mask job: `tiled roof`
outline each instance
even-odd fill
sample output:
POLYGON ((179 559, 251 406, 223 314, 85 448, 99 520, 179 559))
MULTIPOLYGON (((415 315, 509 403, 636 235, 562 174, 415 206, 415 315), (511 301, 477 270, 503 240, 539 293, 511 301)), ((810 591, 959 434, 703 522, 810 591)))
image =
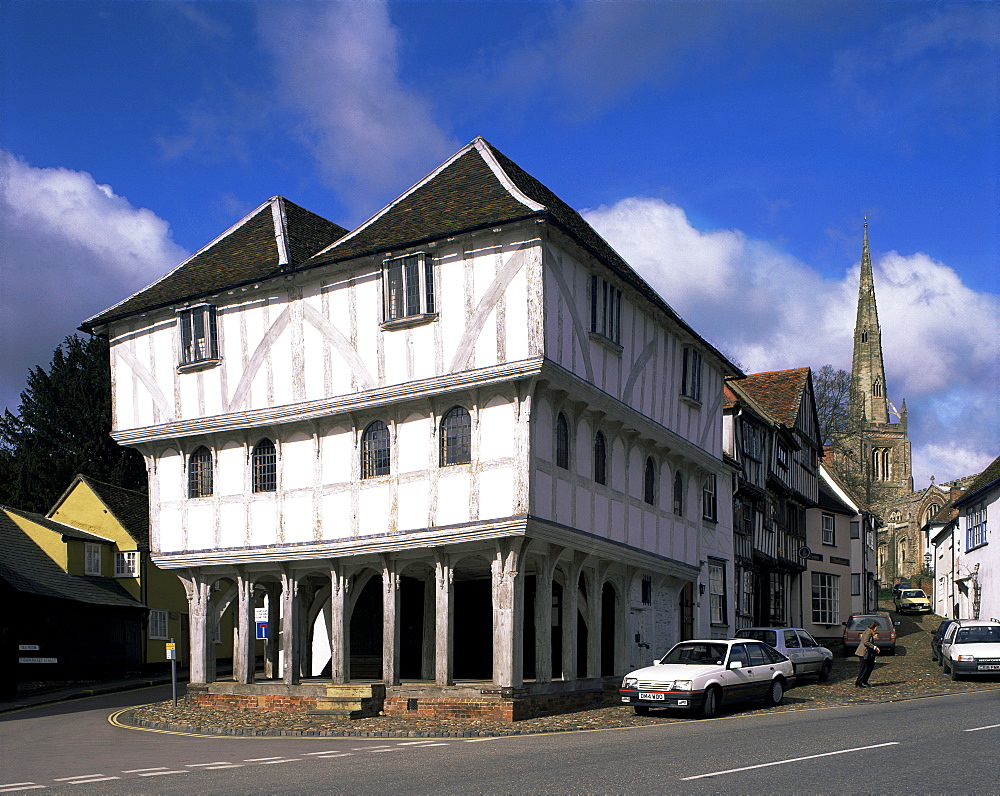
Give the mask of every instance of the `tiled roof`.
POLYGON ((100 482, 88 477, 80 475, 80 480, 85 482, 107 507, 112 514, 137 543, 141 547, 149 548, 149 506, 148 495, 121 487, 100 482))
POLYGON ((15 523, 10 514, 14 514, 46 526, 53 523, 40 515, 32 515, 0 506, 0 550, 4 551, 0 559, 0 577, 17 591, 42 597, 69 600, 91 604, 141 608, 142 604, 132 598, 122 586, 112 578, 68 575, 15 523))
POLYGON ((978 493, 1000 480, 1000 457, 997 457, 967 488, 963 496, 954 502, 954 506, 962 506, 969 502, 978 498, 978 493))
POLYGON ((819 489, 819 508, 825 509, 843 514, 855 515, 854 509, 845 503, 836 495, 824 487, 821 482, 819 489))
POLYGON ((3 508, 9 513, 41 526, 68 539, 102 543, 114 543, 111 539, 79 529, 61 522, 49 518, 43 515, 11 508, 3 508))
POLYGON ((795 428, 803 394, 806 388, 810 371, 808 367, 788 370, 753 374, 749 374, 736 385, 737 389, 746 393, 776 421, 787 428, 795 428))
POLYGON ((347 233, 345 229, 276 195, 266 202, 214 241, 185 261, 167 275, 115 306, 85 321, 80 328, 87 332, 108 321, 152 309, 215 293, 238 285, 250 283, 296 268, 316 252, 347 233), (287 244, 288 265, 283 265, 279 242, 283 238, 287 244))

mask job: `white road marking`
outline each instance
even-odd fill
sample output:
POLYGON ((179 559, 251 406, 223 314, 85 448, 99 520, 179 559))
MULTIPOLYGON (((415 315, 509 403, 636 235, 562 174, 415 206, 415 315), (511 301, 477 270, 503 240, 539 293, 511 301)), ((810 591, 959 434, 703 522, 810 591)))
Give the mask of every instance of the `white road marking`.
POLYGON ((719 771, 682 778, 682 782, 725 774, 728 774, 797 762, 831 756, 862 751, 896 745, 900 742, 888 742, 880 744, 835 751, 777 761, 755 765, 719 771))
POLYGON ((144 777, 185 773, 191 773, 190 771, 184 770, 166 770, 164 771, 153 771, 139 774, 139 776, 144 777))
POLYGON ((996 725, 991 725, 963 730, 965 732, 972 732, 989 729, 994 729, 1000 727, 1000 724, 994 724, 996 725))
POLYGON ((306 753, 302 753, 303 756, 317 756, 337 753, 340 750, 326 750, 328 751, 312 752, 306 753))
POLYGON ((376 746, 371 746, 359 747, 353 748, 353 751, 370 751, 373 749, 378 749, 389 748, 388 745, 380 745, 376 746))
POLYGON ((426 748, 436 746, 446 746, 450 744, 448 743, 429 743, 420 748, 426 748))
POLYGON ((224 764, 220 765, 208 766, 204 770, 209 770, 226 769, 240 767, 244 767, 243 764, 224 764))
POLYGON ((222 765, 230 765, 229 761, 215 761, 210 763, 190 764, 185 765, 190 768, 201 767, 217 766, 222 765))
POLYGON ((244 762, 260 762, 264 761, 273 760, 284 759, 280 756, 272 756, 270 757, 259 758, 251 759, 244 759, 243 763, 244 762))
POLYGON ((352 756, 354 754, 351 752, 346 752, 344 753, 333 753, 319 756, 319 759, 328 759, 348 756, 352 756))
POLYGON ((123 770, 121 773, 129 774, 134 773, 139 773, 153 771, 159 771, 166 770, 166 767, 153 767, 149 768, 145 768, 129 770, 123 770))
POLYGON ((287 758, 283 759, 278 759, 263 761, 259 764, 264 765, 278 764, 289 762, 296 762, 300 760, 297 758, 287 758))
POLYGON ((113 780, 118 780, 122 778, 115 776, 107 776, 103 777, 93 778, 75 781, 69 784, 86 784, 104 781, 113 780))
POLYGON ((417 741, 401 742, 396 745, 398 746, 411 746, 426 745, 434 743, 433 741, 429 740, 422 741, 417 741))
POLYGON ((0 786, 0 793, 37 789, 43 789, 48 786, 29 783, 22 783, 15 786, 0 786))
POLYGON ((58 782, 75 780, 95 778, 96 777, 103 777, 104 775, 100 773, 95 774, 85 775, 78 775, 69 777, 61 778, 54 778, 54 781, 58 782))
POLYGON ((381 748, 377 749, 368 750, 372 753, 380 753, 400 751, 398 749, 390 748, 381 748))
POLYGON ((464 742, 478 742, 499 740, 499 737, 483 737, 479 738, 464 739, 464 742))

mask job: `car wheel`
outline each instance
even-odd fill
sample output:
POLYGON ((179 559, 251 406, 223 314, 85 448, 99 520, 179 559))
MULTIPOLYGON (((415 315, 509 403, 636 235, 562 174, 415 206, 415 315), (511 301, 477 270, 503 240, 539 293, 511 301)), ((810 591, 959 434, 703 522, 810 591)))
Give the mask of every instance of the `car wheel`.
POLYGON ((706 690, 702 705, 701 714, 703 718, 712 718, 717 714, 719 705, 719 693, 717 688, 712 687, 706 690))
POLYGON ((952 681, 956 681, 956 682, 960 680, 962 676, 955 670, 953 666, 950 669, 950 673, 952 681))
POLYGON ((636 715, 643 716, 648 716, 650 708, 647 706, 634 705, 633 708, 636 715))
POLYGON ((896 647, 892 647, 888 649, 886 654, 890 656, 895 656, 896 652, 896 647))
POLYGON ((819 682, 827 682, 830 676, 831 670, 831 665, 830 661, 824 661, 824 662, 819 672, 818 677, 819 682))
POLYGON ((784 696, 784 688, 783 681, 779 679, 775 679, 771 683, 765 698, 765 704, 769 706, 776 706, 782 703, 784 696))
POLYGON ((942 666, 944 674, 949 674, 951 670, 947 660, 942 656, 941 661, 942 666))

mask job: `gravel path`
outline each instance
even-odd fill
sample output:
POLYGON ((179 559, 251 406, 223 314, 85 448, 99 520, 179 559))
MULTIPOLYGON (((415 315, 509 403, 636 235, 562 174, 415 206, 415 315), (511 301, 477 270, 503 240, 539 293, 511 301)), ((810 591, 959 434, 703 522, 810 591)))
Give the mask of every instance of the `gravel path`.
MULTIPOLYGON (((512 724, 493 721, 396 717, 376 717, 351 721, 275 711, 223 710, 180 706, 176 709, 167 701, 138 707, 118 717, 123 724, 209 734, 410 737, 495 736, 644 726, 690 720, 686 714, 654 710, 647 716, 635 716, 631 708, 613 704, 593 709, 524 720, 512 724)), ((892 701, 944 694, 1000 688, 1000 675, 953 682, 930 657, 929 638, 941 619, 935 615, 904 616, 893 613, 893 619, 899 622, 896 655, 880 657, 870 680, 872 687, 863 691, 854 687, 858 658, 842 655, 841 644, 830 645, 835 654, 832 675, 826 684, 807 679, 786 694, 783 705, 769 709, 752 702, 723 709, 727 711, 755 711, 780 712, 883 701, 892 701)))

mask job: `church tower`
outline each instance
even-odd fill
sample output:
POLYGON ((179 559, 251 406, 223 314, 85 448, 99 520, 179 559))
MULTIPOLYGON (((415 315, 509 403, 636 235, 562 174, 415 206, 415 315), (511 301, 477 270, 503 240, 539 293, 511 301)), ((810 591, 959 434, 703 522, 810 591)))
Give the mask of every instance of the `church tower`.
POLYGON ((872 503, 883 507, 891 505, 912 491, 911 447, 907 434, 907 415, 905 401, 898 412, 888 398, 880 328, 869 248, 867 218, 865 220, 858 303, 853 345, 852 384, 848 407, 848 427, 859 475, 864 481, 872 503))

